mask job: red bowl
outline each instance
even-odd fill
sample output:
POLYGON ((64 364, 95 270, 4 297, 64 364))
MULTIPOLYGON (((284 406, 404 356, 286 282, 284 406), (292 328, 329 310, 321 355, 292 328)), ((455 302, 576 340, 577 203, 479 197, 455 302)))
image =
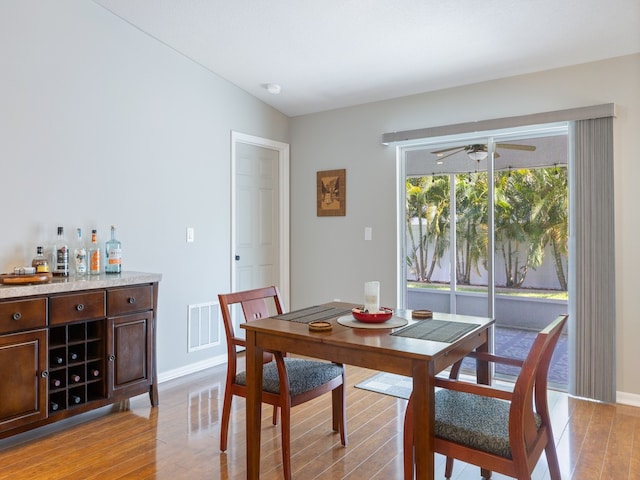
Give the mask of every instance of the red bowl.
POLYGON ((392 317, 393 313, 392 309, 385 307, 380 307, 380 311, 375 313, 369 313, 360 308, 352 308, 352 314, 355 319, 361 322, 368 323, 382 323, 388 320, 392 317))

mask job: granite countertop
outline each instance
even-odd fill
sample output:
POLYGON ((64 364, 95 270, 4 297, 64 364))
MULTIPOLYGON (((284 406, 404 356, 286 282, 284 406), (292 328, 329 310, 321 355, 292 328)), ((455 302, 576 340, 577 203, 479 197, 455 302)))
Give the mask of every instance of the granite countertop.
POLYGON ((162 279, 162 274, 152 273, 126 271, 119 274, 113 274, 87 275, 83 277, 76 277, 72 275, 68 277, 53 277, 51 282, 39 284, 11 285, 0 285, 0 299, 32 296, 95 289, 158 282, 162 279))

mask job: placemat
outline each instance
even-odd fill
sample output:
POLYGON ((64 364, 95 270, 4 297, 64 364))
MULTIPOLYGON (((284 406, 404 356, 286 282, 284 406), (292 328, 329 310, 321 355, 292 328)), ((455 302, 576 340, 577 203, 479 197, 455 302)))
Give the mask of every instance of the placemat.
POLYGON ((452 343, 465 334, 481 325, 475 324, 438 320, 424 320, 392 333, 391 335, 401 336, 447 343, 452 343))
POLYGON ((326 306, 313 306, 274 316, 270 318, 290 321, 307 324, 311 322, 332 319, 351 312, 352 310, 348 309, 326 306))
POLYGON ((353 328, 372 329, 388 329, 395 328, 406 325, 409 321, 406 319, 401 317, 393 316, 388 320, 382 323, 369 323, 361 322, 355 319, 351 314, 347 316, 343 316, 337 319, 337 322, 342 325, 353 328))

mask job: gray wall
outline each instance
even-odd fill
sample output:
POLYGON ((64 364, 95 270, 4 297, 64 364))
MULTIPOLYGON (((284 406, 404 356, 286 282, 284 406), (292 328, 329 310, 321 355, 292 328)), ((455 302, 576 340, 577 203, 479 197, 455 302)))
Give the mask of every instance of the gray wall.
POLYGON ((161 377, 225 355, 225 346, 187 354, 187 305, 217 300, 217 293, 230 290, 230 134, 231 130, 288 142, 288 119, 284 115, 134 28, 92 2, 87 0, 15 1, 0 2, 0 168, 1 200, 0 271, 5 272, 32 259, 36 244, 54 239, 56 226, 62 224, 69 233, 74 227, 97 228, 102 242, 113 222, 123 243, 125 269, 162 273, 159 302, 158 363, 161 377), (195 244, 185 243, 186 226, 195 227, 195 244))
POLYGON ((395 147, 380 145, 381 133, 513 116, 614 102, 618 108, 615 123, 615 160, 617 331, 617 383, 619 400, 640 403, 640 378, 635 367, 640 329, 635 305, 637 272, 640 268, 640 249, 636 246, 640 233, 640 218, 636 209, 640 168, 637 152, 637 141, 640 123, 640 54, 506 79, 294 118, 291 122, 292 164, 291 173, 292 197, 291 220, 292 235, 291 284, 292 308, 333 299, 361 301, 364 281, 380 280, 382 304, 396 305, 396 174, 395 147), (347 217, 316 217, 314 183, 316 170, 347 168, 347 217), (373 241, 364 241, 364 226, 373 227, 373 241))

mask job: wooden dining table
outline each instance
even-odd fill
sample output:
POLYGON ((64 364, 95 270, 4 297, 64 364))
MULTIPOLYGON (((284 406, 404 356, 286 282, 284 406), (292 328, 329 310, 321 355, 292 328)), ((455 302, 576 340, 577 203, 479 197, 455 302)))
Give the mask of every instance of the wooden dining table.
MULTIPOLYGON (((413 377, 415 450, 421 453, 415 456, 416 479, 434 479, 433 427, 435 415, 434 394, 434 377, 473 350, 488 350, 489 329, 494 324, 491 318, 433 312, 433 319, 413 320, 411 310, 395 311, 392 320, 399 322, 407 321, 407 325, 394 328, 360 328, 344 325, 349 323, 351 311, 355 304, 332 302, 299 310, 280 316, 252 320, 241 325, 246 334, 246 356, 247 386, 246 409, 246 455, 247 479, 259 480, 260 471, 261 392, 264 351, 279 351, 413 377), (464 332, 445 341, 441 338, 417 333, 437 324, 422 323, 435 321, 443 327, 461 327, 464 332), (308 323, 319 319, 331 324, 331 330, 316 332, 311 330, 308 323)), ((488 383, 488 372, 479 365, 479 382, 488 383)))

